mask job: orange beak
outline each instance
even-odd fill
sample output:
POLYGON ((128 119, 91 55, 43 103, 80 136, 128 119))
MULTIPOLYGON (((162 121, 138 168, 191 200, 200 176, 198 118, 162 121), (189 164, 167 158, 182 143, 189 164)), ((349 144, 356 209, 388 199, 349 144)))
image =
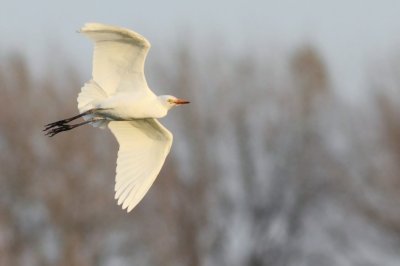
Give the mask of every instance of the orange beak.
POLYGON ((183 99, 179 99, 179 98, 175 100, 174 103, 178 105, 187 104, 191 102, 183 99))

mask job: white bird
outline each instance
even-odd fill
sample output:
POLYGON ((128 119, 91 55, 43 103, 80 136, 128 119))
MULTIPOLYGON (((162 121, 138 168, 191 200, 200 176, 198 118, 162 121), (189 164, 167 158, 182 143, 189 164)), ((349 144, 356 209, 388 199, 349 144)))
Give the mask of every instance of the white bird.
POLYGON ((151 186, 158 175, 171 148, 173 136, 157 119, 166 116, 169 109, 176 106, 189 103, 188 101, 169 95, 156 96, 150 89, 147 84, 144 73, 144 62, 151 44, 144 37, 133 31, 123 28, 96 23, 87 23, 79 32, 91 39, 95 45, 94 49, 92 79, 83 86, 78 96, 78 103, 79 115, 52 123, 45 126, 46 135, 51 137, 61 132, 73 129, 82 125, 89 124, 96 127, 104 128, 108 126, 118 141, 119 147, 116 172, 115 197, 120 205, 129 212, 139 203, 151 186), (76 124, 68 124, 72 121, 81 117, 86 121, 76 124))

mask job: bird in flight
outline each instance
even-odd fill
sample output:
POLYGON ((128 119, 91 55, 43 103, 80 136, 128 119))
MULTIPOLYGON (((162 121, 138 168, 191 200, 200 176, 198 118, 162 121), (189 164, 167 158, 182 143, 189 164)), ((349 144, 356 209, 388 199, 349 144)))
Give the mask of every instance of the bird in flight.
POLYGON ((115 198, 121 206, 129 212, 140 202, 151 186, 159 173, 172 145, 173 135, 157 119, 167 115, 168 110, 176 106, 189 103, 189 101, 168 95, 157 96, 150 89, 147 84, 144 73, 144 65, 146 56, 151 45, 144 37, 133 31, 123 28, 96 23, 88 23, 79 31, 94 42, 94 47, 92 79, 83 86, 77 98, 79 115, 51 123, 45 126, 44 131, 51 137, 61 132, 70 130, 86 124, 102 128, 108 127, 117 139, 119 147, 116 171, 115 198), (84 118, 83 122, 72 124, 71 122, 79 118, 84 118))

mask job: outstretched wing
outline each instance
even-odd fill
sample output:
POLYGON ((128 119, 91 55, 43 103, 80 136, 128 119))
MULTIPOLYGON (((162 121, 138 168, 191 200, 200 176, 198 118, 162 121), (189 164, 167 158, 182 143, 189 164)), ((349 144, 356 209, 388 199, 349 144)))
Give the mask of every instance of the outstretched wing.
POLYGON ((160 123, 155 119, 143 119, 132 121, 111 121, 108 126, 116 138, 120 145, 118 153, 115 190, 116 191, 115 198, 118 199, 118 205, 122 204, 122 208, 129 212, 139 203, 151 186, 159 173, 172 144, 173 138, 172 134, 160 123))
POLYGON ((80 32, 89 38, 95 43, 93 59, 93 69, 92 74, 93 78, 107 94, 109 96, 113 94, 117 91, 131 90, 141 90, 147 93, 152 93, 147 85, 144 73, 144 65, 147 54, 151 44, 142 36, 135 32, 127 29, 113 26, 96 23, 86 23, 80 32))

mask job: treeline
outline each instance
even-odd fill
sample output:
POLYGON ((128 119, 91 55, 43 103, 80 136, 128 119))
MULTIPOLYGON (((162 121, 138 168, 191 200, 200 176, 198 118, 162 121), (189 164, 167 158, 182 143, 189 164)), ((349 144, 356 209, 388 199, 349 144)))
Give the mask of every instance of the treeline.
MULTIPOLYGON (((87 77, 81 77, 73 67, 54 66, 51 73, 34 79, 24 59, 18 55, 6 56, 0 66, 0 265, 276 265, 396 265, 399 259, 400 237, 400 167, 399 71, 388 71, 381 75, 371 75, 365 105, 356 107, 343 103, 317 50, 310 46, 300 47, 290 55, 260 54, 233 55, 210 51, 201 57, 194 54, 189 46, 181 46, 158 62, 154 62, 147 70, 150 86, 160 93, 176 94, 193 102, 183 110, 175 110, 163 122, 175 135, 173 148, 159 177, 148 194, 132 213, 126 214, 115 203, 113 189, 117 144, 110 132, 89 127, 77 129, 73 134, 63 133, 54 138, 46 138, 42 132, 43 124, 76 114, 76 96, 87 77)), ((400 62, 388 62, 395 66, 400 62)))

